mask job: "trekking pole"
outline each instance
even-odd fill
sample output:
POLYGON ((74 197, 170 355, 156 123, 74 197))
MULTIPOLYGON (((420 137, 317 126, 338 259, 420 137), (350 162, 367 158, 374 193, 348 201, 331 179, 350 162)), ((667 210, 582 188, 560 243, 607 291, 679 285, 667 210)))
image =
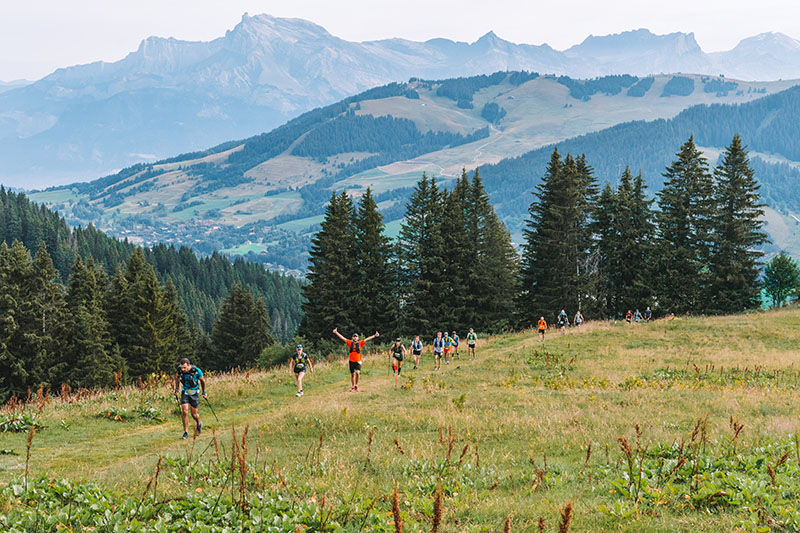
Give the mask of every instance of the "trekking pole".
POLYGON ((219 423, 219 420, 213 408, 208 400, 206 396, 204 396, 204 398, 208 406, 215 418, 218 423, 219 423))

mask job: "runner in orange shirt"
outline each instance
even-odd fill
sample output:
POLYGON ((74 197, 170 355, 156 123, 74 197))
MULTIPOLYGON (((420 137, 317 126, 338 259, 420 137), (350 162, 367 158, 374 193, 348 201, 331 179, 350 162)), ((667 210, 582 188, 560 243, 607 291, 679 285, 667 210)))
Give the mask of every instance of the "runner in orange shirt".
POLYGON ((373 335, 360 341, 358 333, 353 335, 352 340, 347 339, 338 332, 338 328, 334 328, 333 333, 341 340, 347 344, 349 353, 349 365, 351 376, 351 383, 352 387, 350 392, 359 392, 358 386, 362 361, 362 350, 365 343, 379 336, 377 331, 373 335))
POLYGON ((543 316, 539 318, 538 325, 538 332, 540 337, 540 341, 544 341, 544 336, 547 328, 547 324, 543 316))

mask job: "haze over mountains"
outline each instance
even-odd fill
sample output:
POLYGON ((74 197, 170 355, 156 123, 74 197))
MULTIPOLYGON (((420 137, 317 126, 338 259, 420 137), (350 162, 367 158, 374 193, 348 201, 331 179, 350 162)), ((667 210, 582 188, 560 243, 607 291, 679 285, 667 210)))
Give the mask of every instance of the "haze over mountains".
POLYGON ((781 34, 764 34, 746 39, 729 52, 703 53, 692 34, 655 35, 645 29, 600 37, 590 36, 583 42, 562 52, 548 46, 510 43, 490 32, 472 44, 438 39, 423 42, 394 39, 357 43, 336 38, 319 26, 304 20, 245 15, 240 23, 222 37, 209 42, 192 42, 153 37, 144 40, 138 49, 116 63, 95 63, 61 69, 35 83, 9 90, 0 84, 0 183, 13 186, 38 187, 90 179, 139 161, 150 161, 267 131, 304 111, 336 101, 369 88, 411 78, 440 79, 509 70, 526 70, 585 78, 613 74, 649 74, 683 72, 718 75, 747 80, 774 80, 800 77, 800 42, 781 34))

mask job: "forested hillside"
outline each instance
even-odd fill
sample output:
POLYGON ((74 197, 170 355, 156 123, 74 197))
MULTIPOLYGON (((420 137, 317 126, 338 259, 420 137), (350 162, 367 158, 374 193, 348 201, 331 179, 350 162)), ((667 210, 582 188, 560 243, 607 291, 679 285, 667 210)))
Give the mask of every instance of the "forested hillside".
MULTIPOLYGON (((199 259, 190 248, 161 245, 142 249, 144 256, 153 267, 160 282, 171 281, 175 286, 179 303, 189 319, 199 329, 210 333, 222 300, 237 283, 249 288, 255 295, 264 299, 277 338, 283 341, 293 336, 299 323, 301 312, 300 282, 296 278, 268 271, 259 265, 246 262, 240 259, 233 262, 218 254, 199 259)), ((76 258, 81 257, 85 262, 90 258, 109 275, 113 275, 117 267, 126 263, 137 246, 109 237, 92 226, 71 228, 57 213, 30 201, 25 195, 7 191, 0 185, 0 241, 10 245, 18 240, 33 254, 43 242, 62 282, 67 282, 76 258)))
MULTIPOLYGON (((662 174, 673 156, 675 147, 692 134, 698 146, 720 149, 737 133, 744 139, 752 154, 752 166, 761 184, 761 194, 768 204, 777 209, 800 210, 800 198, 796 186, 800 179, 800 170, 794 162, 800 161, 800 149, 796 141, 800 136, 800 86, 741 105, 692 106, 672 119, 647 122, 629 122, 598 132, 559 142, 557 146, 561 153, 585 154, 600 182, 617 183, 626 165, 636 172, 640 170, 649 189, 654 192, 661 189, 663 182, 662 174)), ((509 225, 513 232, 518 231, 531 199, 530 193, 542 177, 553 150, 552 145, 498 163, 479 167, 486 187, 500 215, 509 225)))
MULTIPOLYGON (((630 120, 668 118, 695 104, 751 102, 791 86, 791 82, 746 82, 701 75, 662 75, 646 78, 624 75, 585 80, 526 72, 504 72, 442 80, 418 79, 379 87, 304 114, 271 131, 239 141, 226 142, 208 150, 185 154, 153 163, 137 165, 102 179, 34 193, 33 198, 59 211, 71 224, 93 224, 110 234, 150 246, 163 242, 186 245, 206 255, 218 250, 277 268, 306 270, 307 251, 331 194, 345 189, 359 195, 370 186, 381 213, 397 232, 403 213, 403 203, 422 171, 439 178, 440 184, 448 188, 463 170, 513 157, 543 146, 630 120), (691 81, 690 93, 678 78, 691 81)), ((506 189, 510 197, 521 196, 535 184, 511 180, 507 185, 490 187, 492 194, 506 189)), ((500 206, 500 212, 516 235, 520 224, 507 218, 522 212, 500 206)), ((602 153, 593 159, 602 167, 607 159, 602 153)), ((717 136, 729 139, 727 131, 717 136)))

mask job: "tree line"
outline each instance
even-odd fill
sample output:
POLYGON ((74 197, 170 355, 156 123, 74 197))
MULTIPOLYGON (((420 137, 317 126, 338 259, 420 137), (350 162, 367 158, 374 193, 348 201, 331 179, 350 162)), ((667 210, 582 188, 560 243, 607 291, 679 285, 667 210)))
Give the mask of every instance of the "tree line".
POLYGON ((211 370, 224 370, 239 366, 251 366, 264 348, 275 342, 271 335, 271 325, 264 301, 236 283, 223 301, 211 334, 205 333, 189 322, 178 301, 178 292, 171 278, 160 284, 141 247, 135 249, 126 264, 119 264, 112 278, 91 257, 86 261, 77 255, 66 285, 62 284, 46 245, 41 243, 34 257, 19 240, 9 246, 0 242, 0 404, 13 395, 24 396, 29 390, 41 387, 54 390, 65 384, 72 389, 108 387, 144 378, 155 372, 173 372, 179 359, 185 356, 211 370))
POLYGON ((652 307, 656 315, 670 313, 730 313, 760 306, 760 247, 768 240, 761 229, 763 210, 758 185, 741 139, 736 134, 713 171, 690 136, 663 173, 665 185, 652 201, 643 177, 625 168, 615 188, 608 184, 601 190, 586 156, 561 155, 555 148, 528 210, 520 259, 505 228, 491 206, 478 171, 469 180, 465 171, 450 190, 442 190, 435 179, 423 174, 409 199, 399 237, 393 241, 383 235, 383 222, 369 189, 356 205, 346 193, 332 194, 321 229, 312 240, 309 282, 303 289, 306 298, 301 333, 309 339, 328 339, 333 326, 348 332, 432 335, 436 330, 489 331, 534 325, 541 315, 550 320, 562 309, 596 318, 614 317, 630 309, 652 307))
MULTIPOLYGON (((189 321, 201 330, 210 334, 222 300, 237 283, 249 288, 264 301, 275 329, 274 333, 283 343, 294 336, 301 317, 300 298, 300 281, 296 278, 265 270, 262 266, 239 259, 233 262, 216 252, 200 259, 190 248, 159 244, 149 248, 141 249, 147 262, 153 266, 157 278, 163 285, 171 280, 177 290, 179 302, 189 321)), ((127 262, 137 247, 131 243, 111 238, 91 225, 84 227, 70 227, 58 213, 30 201, 26 195, 6 190, 0 185, 0 241, 9 245, 18 239, 32 254, 44 242, 61 282, 66 284, 78 256, 85 262, 91 257, 96 265, 102 267, 109 276, 113 275, 118 265, 127 262)))

